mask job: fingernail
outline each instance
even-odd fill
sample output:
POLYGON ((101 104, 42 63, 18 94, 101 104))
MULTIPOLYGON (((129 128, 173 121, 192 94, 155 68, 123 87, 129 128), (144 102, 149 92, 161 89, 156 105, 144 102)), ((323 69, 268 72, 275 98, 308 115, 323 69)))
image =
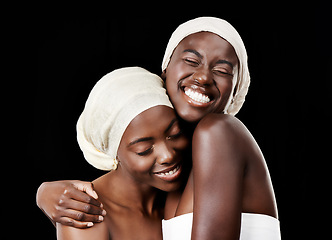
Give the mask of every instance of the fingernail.
POLYGON ((103 221, 104 219, 104 217, 103 216, 99 216, 98 219, 99 221, 103 221))
POLYGON ((100 207, 101 208, 103 208, 103 204, 101 202, 100 207))
POLYGON ((104 216, 108 213, 104 210, 102 212, 103 217, 104 216))
POLYGON ((97 199, 98 199, 98 196, 96 192, 94 190, 93 192, 94 198, 97 199))
POLYGON ((87 222, 87 227, 92 227, 94 225, 93 222, 89 222, 88 224, 87 222))

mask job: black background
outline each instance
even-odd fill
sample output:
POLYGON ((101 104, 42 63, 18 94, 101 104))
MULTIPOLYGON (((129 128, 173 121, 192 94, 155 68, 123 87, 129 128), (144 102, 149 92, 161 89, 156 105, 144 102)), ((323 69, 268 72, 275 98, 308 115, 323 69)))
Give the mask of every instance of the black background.
POLYGON ((249 129, 260 146, 265 157, 273 182, 278 205, 283 239, 309 239, 309 234, 321 235, 324 227, 315 228, 315 224, 324 222, 324 214, 327 207, 321 199, 326 190, 321 183, 327 183, 322 172, 332 158, 323 151, 328 149, 331 94, 331 20, 327 6, 317 2, 312 6, 306 6, 295 4, 288 6, 287 2, 269 3, 268 6, 247 4, 240 9, 240 4, 225 7, 222 2, 208 5, 180 8, 173 6, 166 9, 163 5, 152 10, 143 11, 131 6, 90 9, 87 5, 84 9, 47 6, 41 6, 31 17, 31 25, 28 30, 33 41, 31 49, 37 58, 36 63, 37 74, 32 82, 31 109, 28 116, 33 123, 29 128, 28 157, 33 160, 33 174, 31 192, 32 213, 34 218, 32 232, 36 239, 55 239, 55 228, 37 207, 34 199, 38 186, 44 181, 67 179, 77 179, 91 181, 105 172, 92 168, 84 159, 76 141, 75 125, 90 91, 96 82, 105 74, 119 67, 134 66, 141 66, 157 74, 161 74, 161 62, 169 37, 178 25, 190 19, 201 16, 215 16, 229 21, 239 32, 247 49, 251 83, 245 104, 237 116, 249 129))

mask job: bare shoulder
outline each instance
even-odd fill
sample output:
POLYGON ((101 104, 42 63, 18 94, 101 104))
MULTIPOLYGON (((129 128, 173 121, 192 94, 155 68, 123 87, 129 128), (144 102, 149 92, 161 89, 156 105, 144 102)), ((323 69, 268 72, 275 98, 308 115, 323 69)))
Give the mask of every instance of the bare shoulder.
POLYGON ((207 114, 198 124, 194 132, 193 141, 193 146, 196 144, 200 145, 203 144, 210 144, 211 148, 218 149, 223 146, 224 146, 223 150, 228 149, 229 151, 233 151, 240 156, 249 156, 254 152, 256 156, 261 154, 259 147, 254 138, 244 124, 237 118, 233 116, 224 114, 207 114))
POLYGON ((80 229, 68 226, 60 225, 62 224, 57 223, 56 227, 57 229, 57 239, 62 240, 72 240, 79 239, 77 240, 92 239, 109 240, 109 235, 107 226, 105 222, 101 222, 94 225, 93 227, 85 229, 80 229))
POLYGON ((209 114, 203 118, 199 123, 196 128, 194 134, 197 136, 202 135, 208 135, 211 137, 221 137, 226 138, 230 141, 235 140, 240 141, 238 140, 254 141, 254 140, 248 129, 246 127, 239 119, 233 116, 224 114, 209 114))
POLYGON ((225 114, 208 114, 200 121, 195 130, 196 131, 202 132, 206 131, 209 132, 222 131, 225 133, 248 134, 249 132, 243 123, 237 118, 233 116, 225 114))

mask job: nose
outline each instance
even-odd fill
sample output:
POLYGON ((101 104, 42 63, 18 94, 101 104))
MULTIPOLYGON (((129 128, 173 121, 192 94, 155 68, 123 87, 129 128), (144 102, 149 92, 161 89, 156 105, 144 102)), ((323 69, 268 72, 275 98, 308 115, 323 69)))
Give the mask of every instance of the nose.
POLYGON ((173 163, 173 160, 175 155, 175 151, 172 147, 167 144, 167 142, 163 142, 165 143, 160 144, 156 150, 158 153, 158 155, 157 160, 158 164, 163 165, 169 165, 173 163))
POLYGON ((212 84, 213 83, 213 79, 212 75, 208 69, 201 69, 199 70, 193 74, 193 78, 195 82, 196 83, 203 86, 208 86, 212 84))

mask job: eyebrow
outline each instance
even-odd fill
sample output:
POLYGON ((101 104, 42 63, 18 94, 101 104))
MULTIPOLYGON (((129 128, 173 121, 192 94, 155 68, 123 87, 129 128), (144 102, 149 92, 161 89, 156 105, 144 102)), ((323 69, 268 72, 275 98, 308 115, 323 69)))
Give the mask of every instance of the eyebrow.
POLYGON ((138 143, 148 141, 154 140, 153 139, 152 137, 143 137, 145 138, 140 138, 133 141, 128 144, 128 146, 131 146, 138 143))
MULTIPOLYGON (((142 142, 150 141, 153 140, 153 137, 142 137, 144 138, 139 138, 129 143, 128 146, 129 147, 135 144, 142 142)), ((174 124, 178 119, 176 118, 174 118, 170 123, 164 132, 165 132, 165 133, 169 131, 174 124)))
MULTIPOLYGON (((187 52, 195 54, 195 55, 201 59, 204 57, 197 51, 193 49, 186 49, 182 52, 187 52)), ((230 66, 232 68, 234 67, 232 63, 226 60, 219 60, 215 63, 218 64, 226 64, 230 66)))
POLYGON ((174 118, 170 123, 164 132, 165 132, 165 133, 169 131, 174 124, 178 119, 176 118, 174 118))
POLYGON ((230 62, 226 60, 219 60, 215 63, 218 64, 226 64, 230 66, 232 68, 233 68, 233 64, 230 62))
POLYGON ((187 52, 195 54, 195 55, 201 59, 204 57, 200 54, 200 53, 193 49, 186 49, 182 52, 187 52))

